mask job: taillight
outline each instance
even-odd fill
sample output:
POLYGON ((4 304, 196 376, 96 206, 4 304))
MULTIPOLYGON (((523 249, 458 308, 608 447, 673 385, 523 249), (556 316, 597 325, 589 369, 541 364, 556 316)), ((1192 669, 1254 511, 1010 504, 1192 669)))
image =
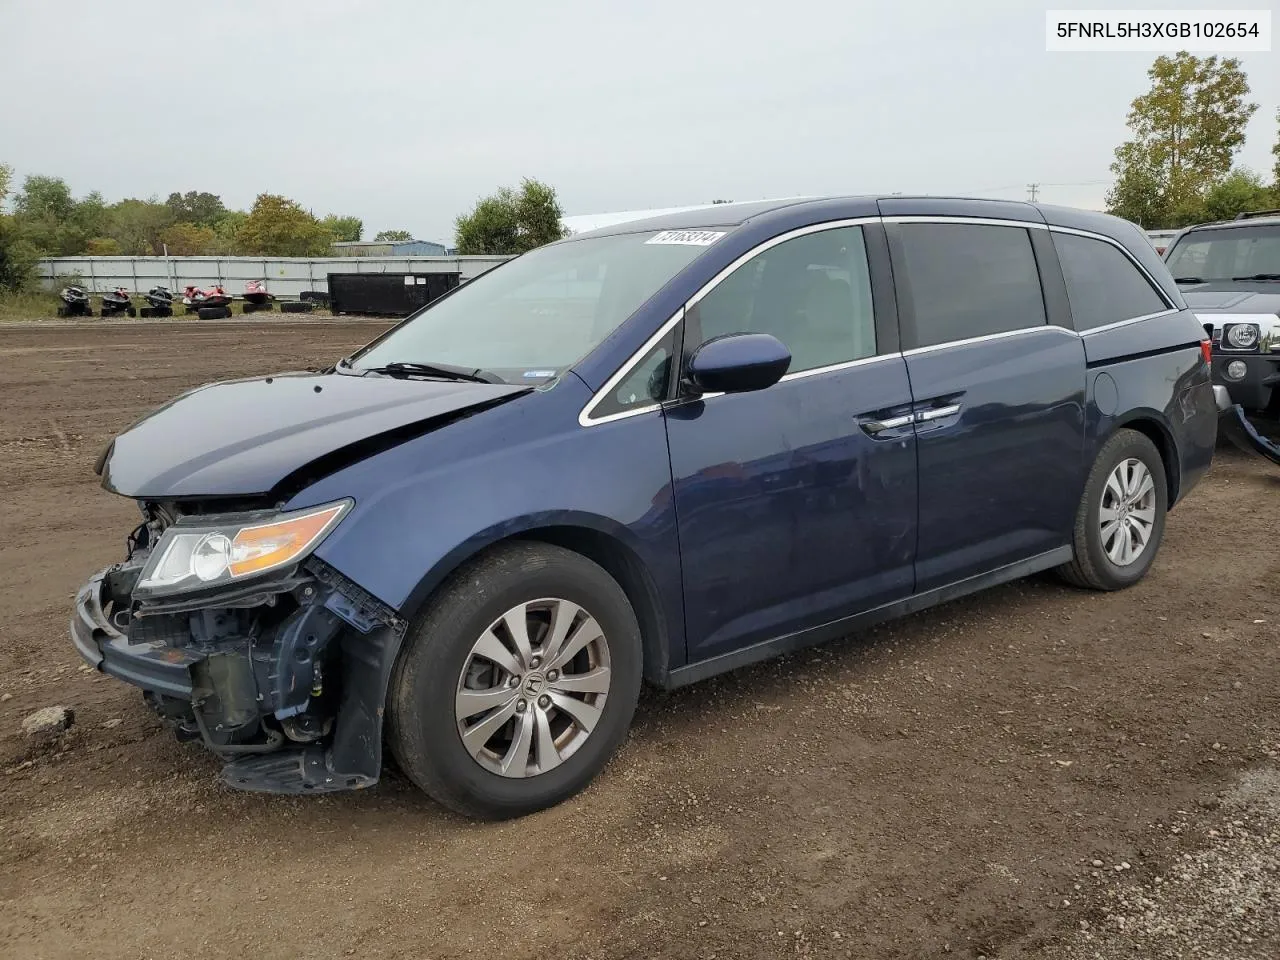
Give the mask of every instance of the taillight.
POLYGON ((1212 344, 1210 340, 1202 340, 1200 344, 1202 356, 1206 364, 1211 364, 1212 356, 1212 344))

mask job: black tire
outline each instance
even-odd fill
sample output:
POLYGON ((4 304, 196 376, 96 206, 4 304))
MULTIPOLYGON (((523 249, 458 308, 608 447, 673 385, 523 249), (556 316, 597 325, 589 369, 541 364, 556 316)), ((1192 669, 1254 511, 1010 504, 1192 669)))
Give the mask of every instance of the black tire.
POLYGON ((130 318, 136 318, 137 314, 137 309, 133 307, 129 307, 125 309, 127 314, 130 318))
POLYGON ((408 634, 391 680, 388 696, 388 742, 395 760, 406 775, 436 801, 465 816, 488 820, 518 817, 549 807, 581 791, 603 768, 625 738, 633 716, 642 680, 641 638, 636 616, 624 592, 603 568, 577 553, 543 543, 517 542, 494 549, 455 573, 443 586, 408 634), (578 604, 594 616, 608 642, 611 682, 599 720, 576 750, 550 771, 522 778, 505 777, 482 766, 464 748, 455 717, 455 698, 463 669, 478 638, 507 611, 521 603, 551 596, 578 604))
POLYGON ((57 317, 62 318, 66 318, 68 315, 68 307, 59 305, 56 309, 56 313, 57 317))
POLYGON ((1074 559, 1056 570, 1067 582, 1079 587, 1107 591, 1124 589, 1143 579, 1154 561, 1162 541, 1168 504, 1168 485, 1164 464, 1156 445, 1144 434, 1128 429, 1120 429, 1108 440, 1098 455, 1088 477, 1077 512, 1073 533, 1074 559), (1122 566, 1112 561, 1104 547, 1100 519, 1104 492, 1109 478, 1121 463, 1130 459, 1137 460, 1149 471, 1154 487, 1154 520, 1149 538, 1136 560, 1122 566))
POLYGON ((311 312, 314 308, 313 302, 295 301, 285 301, 280 304, 281 313, 304 313, 311 312))
POLYGON ((197 309, 197 316, 203 320, 210 320, 223 319, 225 315, 225 308, 219 307, 206 307, 197 309))

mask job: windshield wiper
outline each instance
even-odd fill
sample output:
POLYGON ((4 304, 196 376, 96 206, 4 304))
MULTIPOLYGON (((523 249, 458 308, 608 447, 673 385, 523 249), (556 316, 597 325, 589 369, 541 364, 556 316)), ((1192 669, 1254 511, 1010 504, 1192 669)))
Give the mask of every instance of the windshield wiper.
POLYGON ((392 376, 424 376, 479 383, 494 384, 501 384, 506 382, 500 377, 483 369, 462 367, 449 364, 433 364, 414 362, 395 361, 381 366, 365 368, 361 373, 374 373, 392 376))
POLYGON ((1252 275, 1232 277, 1232 280, 1239 281, 1280 281, 1280 273, 1261 273, 1252 275))
POLYGON ((1197 277, 1176 277, 1174 282, 1179 284, 1186 283, 1202 283, 1206 282, 1203 278, 1197 277))

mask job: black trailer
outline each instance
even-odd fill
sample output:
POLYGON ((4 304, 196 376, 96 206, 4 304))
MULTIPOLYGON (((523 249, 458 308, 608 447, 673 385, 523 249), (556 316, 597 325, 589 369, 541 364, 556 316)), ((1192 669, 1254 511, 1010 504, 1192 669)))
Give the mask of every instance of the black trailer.
POLYGON ((328 297, 333 313, 366 314, 397 317, 404 317, 458 286, 460 279, 459 271, 422 273, 328 273, 328 297))

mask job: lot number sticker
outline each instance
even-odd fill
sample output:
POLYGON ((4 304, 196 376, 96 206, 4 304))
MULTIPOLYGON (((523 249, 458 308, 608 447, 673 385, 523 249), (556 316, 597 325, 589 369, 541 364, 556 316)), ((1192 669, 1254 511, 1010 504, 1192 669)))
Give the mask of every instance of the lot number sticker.
POLYGON ((647 244, 663 244, 708 246, 724 236, 725 232, 690 230, 662 231, 645 242, 647 244))

